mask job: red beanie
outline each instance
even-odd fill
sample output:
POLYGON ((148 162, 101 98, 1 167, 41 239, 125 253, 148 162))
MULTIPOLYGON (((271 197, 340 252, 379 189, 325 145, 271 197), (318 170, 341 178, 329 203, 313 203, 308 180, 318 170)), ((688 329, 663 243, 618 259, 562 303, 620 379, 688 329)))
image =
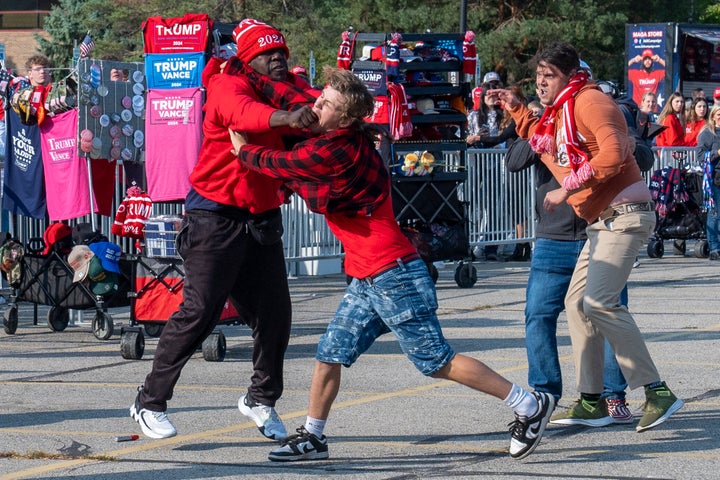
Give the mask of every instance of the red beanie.
POLYGON ((289 50, 286 44, 284 36, 278 30, 271 26, 253 19, 243 19, 233 31, 233 37, 237 44, 237 55, 243 62, 248 63, 258 55, 266 51, 280 48, 284 50, 287 59, 290 55, 289 50))

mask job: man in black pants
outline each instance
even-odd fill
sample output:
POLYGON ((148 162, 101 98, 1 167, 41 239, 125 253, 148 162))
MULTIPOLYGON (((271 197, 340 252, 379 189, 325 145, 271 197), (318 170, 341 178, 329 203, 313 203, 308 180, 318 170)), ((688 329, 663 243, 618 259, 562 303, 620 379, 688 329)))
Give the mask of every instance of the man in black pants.
POLYGON ((234 31, 239 55, 225 62, 212 58, 203 73, 203 81, 207 89, 203 130, 204 138, 198 162, 190 177, 192 188, 186 199, 186 215, 176 243, 185 267, 184 300, 178 311, 171 315, 159 339, 152 368, 130 409, 131 417, 138 422, 144 434, 152 438, 167 438, 177 434, 165 411, 183 367, 218 323, 225 302, 229 298, 252 330, 254 370, 249 391, 238 400, 239 411, 255 422, 262 434, 271 439, 283 439, 287 432, 274 407, 283 390, 283 362, 290 335, 291 307, 281 236, 283 232, 280 206, 284 199, 281 182, 248 170, 232 154, 228 128, 246 133, 256 143, 275 148, 283 148, 282 133, 292 133, 288 127, 305 128, 317 121, 310 107, 318 94, 305 80, 288 73, 287 60, 289 53, 283 35, 272 26, 247 18, 234 31))

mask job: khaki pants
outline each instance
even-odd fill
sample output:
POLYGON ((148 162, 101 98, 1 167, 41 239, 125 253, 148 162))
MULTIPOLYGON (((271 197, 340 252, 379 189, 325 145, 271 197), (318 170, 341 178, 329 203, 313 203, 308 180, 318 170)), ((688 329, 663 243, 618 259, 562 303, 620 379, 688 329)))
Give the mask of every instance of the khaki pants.
POLYGON ((604 338, 608 340, 614 350, 621 369, 631 389, 660 380, 659 375, 648 351, 641 333, 628 309, 619 303, 619 295, 626 283, 638 252, 655 227, 655 212, 629 212, 587 226, 588 239, 578 259, 565 300, 566 309, 575 363, 577 388, 580 393, 600 394, 603 390, 604 338))

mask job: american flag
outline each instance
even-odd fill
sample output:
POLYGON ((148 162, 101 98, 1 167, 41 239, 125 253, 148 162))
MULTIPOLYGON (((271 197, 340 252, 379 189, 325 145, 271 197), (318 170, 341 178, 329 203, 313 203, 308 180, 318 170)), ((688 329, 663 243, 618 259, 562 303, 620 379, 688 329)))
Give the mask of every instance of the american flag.
POLYGON ((84 58, 88 56, 94 48, 95 45, 94 42, 89 34, 87 34, 79 46, 80 52, 80 58, 84 58))

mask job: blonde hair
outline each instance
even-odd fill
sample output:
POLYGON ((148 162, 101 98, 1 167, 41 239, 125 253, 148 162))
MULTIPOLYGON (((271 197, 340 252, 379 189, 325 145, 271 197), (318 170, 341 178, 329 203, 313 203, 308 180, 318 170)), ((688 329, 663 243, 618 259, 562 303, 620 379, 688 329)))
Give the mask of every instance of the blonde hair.
POLYGON ((716 113, 720 111, 720 103, 716 103, 709 109, 709 113, 705 122, 705 124, 700 131, 709 130, 714 133, 715 131, 715 126, 713 118, 716 113))
POLYGON ((647 97, 652 96, 657 100, 657 95, 655 92, 651 91, 646 91, 642 96, 641 101, 644 101, 647 97))

